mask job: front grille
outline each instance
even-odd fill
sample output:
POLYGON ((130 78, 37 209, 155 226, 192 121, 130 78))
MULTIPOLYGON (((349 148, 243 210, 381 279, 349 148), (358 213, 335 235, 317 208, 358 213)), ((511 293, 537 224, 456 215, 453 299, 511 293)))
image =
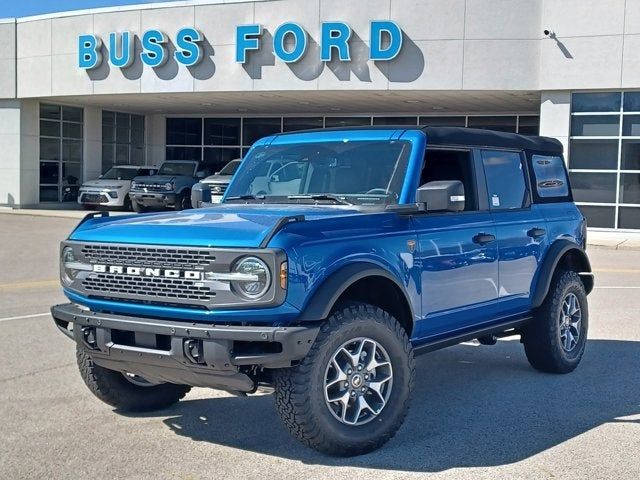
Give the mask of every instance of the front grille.
POLYGON ((222 195, 226 191, 228 184, 211 184, 210 186, 210 190, 212 195, 222 195))
POLYGON ((216 293, 201 284, 198 286, 196 281, 181 279, 176 279, 152 277, 141 277, 125 275, 101 273, 89 276, 82 283, 85 289, 91 294, 114 296, 123 295, 144 297, 152 301, 169 302, 179 300, 191 300, 201 302, 211 302, 216 293))
POLYGON ((82 246, 81 252, 86 260, 90 263, 116 265, 170 268, 195 269, 207 267, 216 261, 216 257, 210 250, 181 248, 149 247, 141 247, 133 246, 88 244, 82 246))
POLYGON ((107 203, 108 199, 105 195, 84 193, 86 194, 82 194, 81 202, 86 203, 107 203))
POLYGON ((138 190, 155 191, 153 192, 161 191, 165 192, 167 191, 164 186, 164 184, 160 185, 161 184, 146 184, 136 183, 136 188, 131 190, 140 191, 138 190))

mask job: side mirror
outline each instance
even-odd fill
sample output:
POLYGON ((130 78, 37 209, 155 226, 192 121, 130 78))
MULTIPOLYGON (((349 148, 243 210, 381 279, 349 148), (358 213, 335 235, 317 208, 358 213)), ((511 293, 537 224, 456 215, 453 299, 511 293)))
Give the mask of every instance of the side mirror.
POLYGON ((429 212, 446 211, 456 212, 463 211, 465 206, 465 198, 464 187, 461 181, 455 180, 450 181, 433 181, 419 187, 417 191, 416 198, 417 203, 426 204, 426 210, 429 212))

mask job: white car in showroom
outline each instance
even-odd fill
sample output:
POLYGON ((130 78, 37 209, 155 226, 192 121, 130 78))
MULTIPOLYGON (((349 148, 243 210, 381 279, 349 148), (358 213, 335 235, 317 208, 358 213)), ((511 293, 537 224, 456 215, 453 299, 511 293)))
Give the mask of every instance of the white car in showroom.
POLYGON ((131 201, 129 195, 132 179, 138 176, 146 176, 153 175, 158 171, 158 167, 152 166, 119 165, 111 168, 97 179, 83 183, 78 194, 78 203, 88 209, 119 208, 126 210, 131 210, 131 201))

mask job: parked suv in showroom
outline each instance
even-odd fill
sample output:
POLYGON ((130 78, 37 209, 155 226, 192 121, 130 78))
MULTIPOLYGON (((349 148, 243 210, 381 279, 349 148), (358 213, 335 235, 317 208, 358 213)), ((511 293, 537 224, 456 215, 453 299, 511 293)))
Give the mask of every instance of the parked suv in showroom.
POLYGON ((193 186, 191 194, 191 203, 194 208, 201 208, 203 204, 216 203, 220 202, 233 176, 241 163, 242 159, 234 159, 228 163, 218 172, 213 175, 206 178, 193 186))
POLYGON ((79 190, 77 201, 87 209, 110 208, 122 208, 126 210, 131 210, 131 204, 129 193, 131 186, 131 181, 137 176, 148 176, 153 175, 158 171, 157 167, 153 166, 144 167, 131 165, 120 165, 112 167, 108 170, 97 179, 89 181, 83 183, 79 190))
POLYGON ((130 193, 132 207, 135 212, 142 212, 159 208, 171 208, 177 210, 191 209, 191 188, 200 179, 207 175, 206 171, 200 169, 200 163, 196 161, 179 161, 171 160, 163 163, 155 175, 135 177, 132 182, 130 193))
POLYGON ((396 433, 407 413, 415 378, 414 355, 475 339, 490 346, 502 337, 519 336, 530 365, 543 372, 565 374, 577 368, 585 350, 588 322, 587 296, 595 284, 585 249, 587 224, 573 201, 560 142, 547 138, 460 128, 370 127, 281 134, 261 139, 248 152, 219 205, 195 211, 111 218, 105 213, 89 215, 60 246, 62 288, 71 302, 51 308, 57 328, 76 341, 79 372, 94 396, 124 412, 162 409, 180 400, 193 385, 249 394, 262 386, 274 386, 277 411, 293 436, 311 447, 332 455, 359 455, 380 447, 396 433))

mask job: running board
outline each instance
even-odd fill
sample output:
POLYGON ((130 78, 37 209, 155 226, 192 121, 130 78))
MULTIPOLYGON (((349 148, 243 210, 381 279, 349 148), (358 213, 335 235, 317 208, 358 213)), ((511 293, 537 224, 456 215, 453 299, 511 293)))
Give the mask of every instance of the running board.
POLYGON ((518 334, 517 329, 525 325, 531 321, 533 317, 525 317, 517 320, 489 326, 457 334, 451 337, 429 341, 421 344, 414 347, 414 354, 418 355, 434 351, 485 336, 494 335, 501 337, 509 336, 518 334), (513 333, 506 334, 504 333, 514 329, 513 333))

